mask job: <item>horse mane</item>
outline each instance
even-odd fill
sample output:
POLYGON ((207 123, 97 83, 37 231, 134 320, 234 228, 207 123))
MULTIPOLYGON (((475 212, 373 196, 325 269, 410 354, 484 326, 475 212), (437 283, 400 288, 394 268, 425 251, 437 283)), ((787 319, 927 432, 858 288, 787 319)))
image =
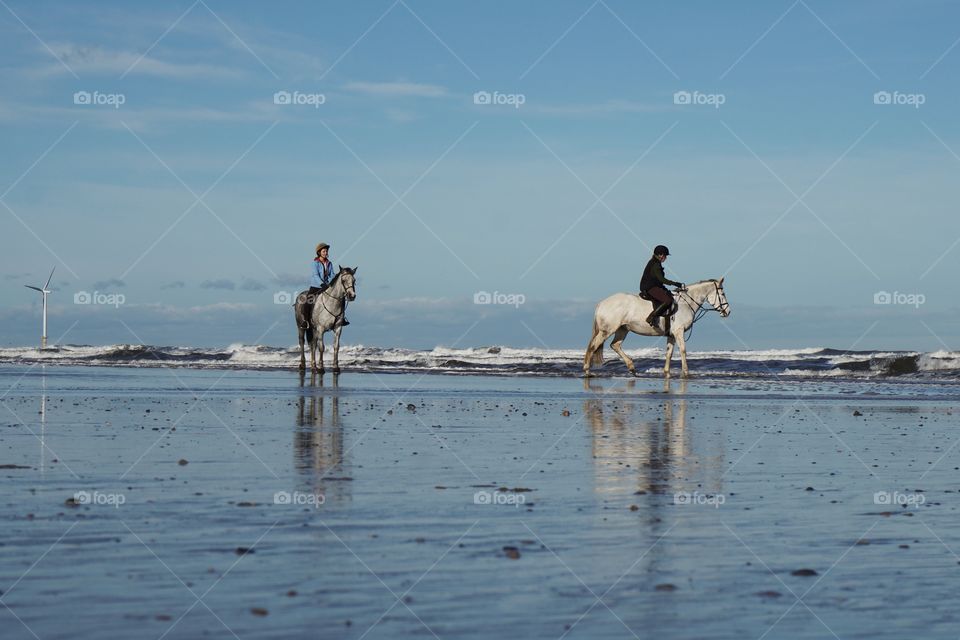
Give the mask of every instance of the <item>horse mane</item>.
POLYGON ((341 274, 345 272, 353 274, 353 269, 348 267, 344 267, 339 270, 330 281, 328 287, 333 287, 336 282, 341 274))

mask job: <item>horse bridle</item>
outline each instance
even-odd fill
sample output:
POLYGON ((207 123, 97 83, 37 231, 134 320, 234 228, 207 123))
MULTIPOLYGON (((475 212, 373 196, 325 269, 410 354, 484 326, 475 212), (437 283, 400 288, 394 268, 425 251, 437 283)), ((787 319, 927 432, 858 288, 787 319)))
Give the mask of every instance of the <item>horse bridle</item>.
MULTIPOLYGON (((329 286, 320 293, 320 304, 328 314, 335 318, 336 318, 345 313, 346 297, 348 289, 344 288, 343 310, 341 310, 341 314, 332 314, 326 306, 325 302, 323 302, 323 296, 327 296, 331 287, 329 286)), ((338 299, 331 294, 329 294, 332 299, 338 299)))
MULTIPOLYGON (((689 341, 689 336, 692 335, 693 325, 708 312, 712 311, 716 311, 722 314, 729 309, 729 302, 725 300, 719 306, 715 306, 705 307, 704 305, 706 298, 702 301, 697 303, 693 313, 693 319, 688 330, 688 335, 684 338, 689 341)), ((679 294, 684 295, 692 307, 695 302, 685 288, 678 291, 679 294)), ((715 292, 719 301, 721 298, 721 288, 717 280, 712 281, 715 286, 715 292)))

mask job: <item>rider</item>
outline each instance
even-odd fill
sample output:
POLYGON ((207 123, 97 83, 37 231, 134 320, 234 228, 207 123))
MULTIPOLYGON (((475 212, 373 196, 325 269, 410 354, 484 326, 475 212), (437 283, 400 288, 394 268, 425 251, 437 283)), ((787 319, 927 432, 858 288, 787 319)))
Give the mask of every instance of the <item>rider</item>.
POLYGON ((648 262, 644 270, 640 283, 640 290, 658 303, 646 319, 647 323, 659 331, 659 315, 667 316, 674 303, 674 298, 671 292, 666 289, 665 285, 670 285, 685 289, 685 284, 665 278, 662 264, 670 253, 665 245, 659 245, 654 248, 653 256, 648 262))
MULTIPOLYGON (((333 263, 329 259, 329 253, 330 245, 322 242, 316 246, 316 257, 313 261, 311 269, 311 284, 304 308, 307 317, 311 316, 314 303, 322 292, 328 288, 334 276, 333 263)), ((344 316, 342 323, 343 326, 350 324, 344 316)))

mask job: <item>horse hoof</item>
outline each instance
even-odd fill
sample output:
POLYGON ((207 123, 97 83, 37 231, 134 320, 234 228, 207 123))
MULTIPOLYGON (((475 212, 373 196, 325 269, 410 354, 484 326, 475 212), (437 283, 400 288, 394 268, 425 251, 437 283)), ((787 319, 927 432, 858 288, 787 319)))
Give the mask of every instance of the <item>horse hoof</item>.
POLYGON ((341 373, 341 369, 338 367, 336 367, 332 369, 332 372, 337 375, 338 375, 341 373))
POLYGON ((305 363, 301 363, 298 368, 300 371, 304 371, 306 368, 306 367, 305 363))

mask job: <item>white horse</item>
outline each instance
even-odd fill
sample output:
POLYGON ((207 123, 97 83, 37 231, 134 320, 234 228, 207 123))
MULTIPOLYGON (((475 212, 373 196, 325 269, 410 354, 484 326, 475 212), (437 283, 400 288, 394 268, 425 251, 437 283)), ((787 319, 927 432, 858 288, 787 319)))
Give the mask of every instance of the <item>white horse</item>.
POLYGON ((301 358, 299 369, 304 370, 306 365, 304 348, 305 337, 310 346, 312 371, 323 374, 324 334, 331 329, 334 333, 333 373, 339 374, 340 370, 338 362, 340 339, 347 302, 356 300, 355 277, 357 269, 340 267, 338 272, 324 291, 317 295, 311 315, 305 327, 301 307, 305 304, 308 291, 301 292, 294 303, 295 319, 297 320, 301 358), (316 353, 319 345, 319 367, 316 353))
MULTIPOLYGON (((615 336, 610 346, 621 357, 631 374, 636 374, 633 362, 622 349, 621 344, 629 332, 647 336, 663 336, 664 332, 649 325, 645 320, 657 303, 641 298, 637 294, 617 293, 601 301, 596 308, 592 335, 585 353, 583 369, 585 376, 591 376, 590 367, 603 365, 603 344, 608 337, 615 336)), ((671 320, 670 333, 667 337, 667 345, 664 375, 669 377, 671 361, 675 344, 679 344, 683 377, 688 375, 684 332, 708 310, 718 311, 723 317, 729 316, 731 310, 723 289, 723 278, 699 281, 675 293, 677 309, 671 320)))

